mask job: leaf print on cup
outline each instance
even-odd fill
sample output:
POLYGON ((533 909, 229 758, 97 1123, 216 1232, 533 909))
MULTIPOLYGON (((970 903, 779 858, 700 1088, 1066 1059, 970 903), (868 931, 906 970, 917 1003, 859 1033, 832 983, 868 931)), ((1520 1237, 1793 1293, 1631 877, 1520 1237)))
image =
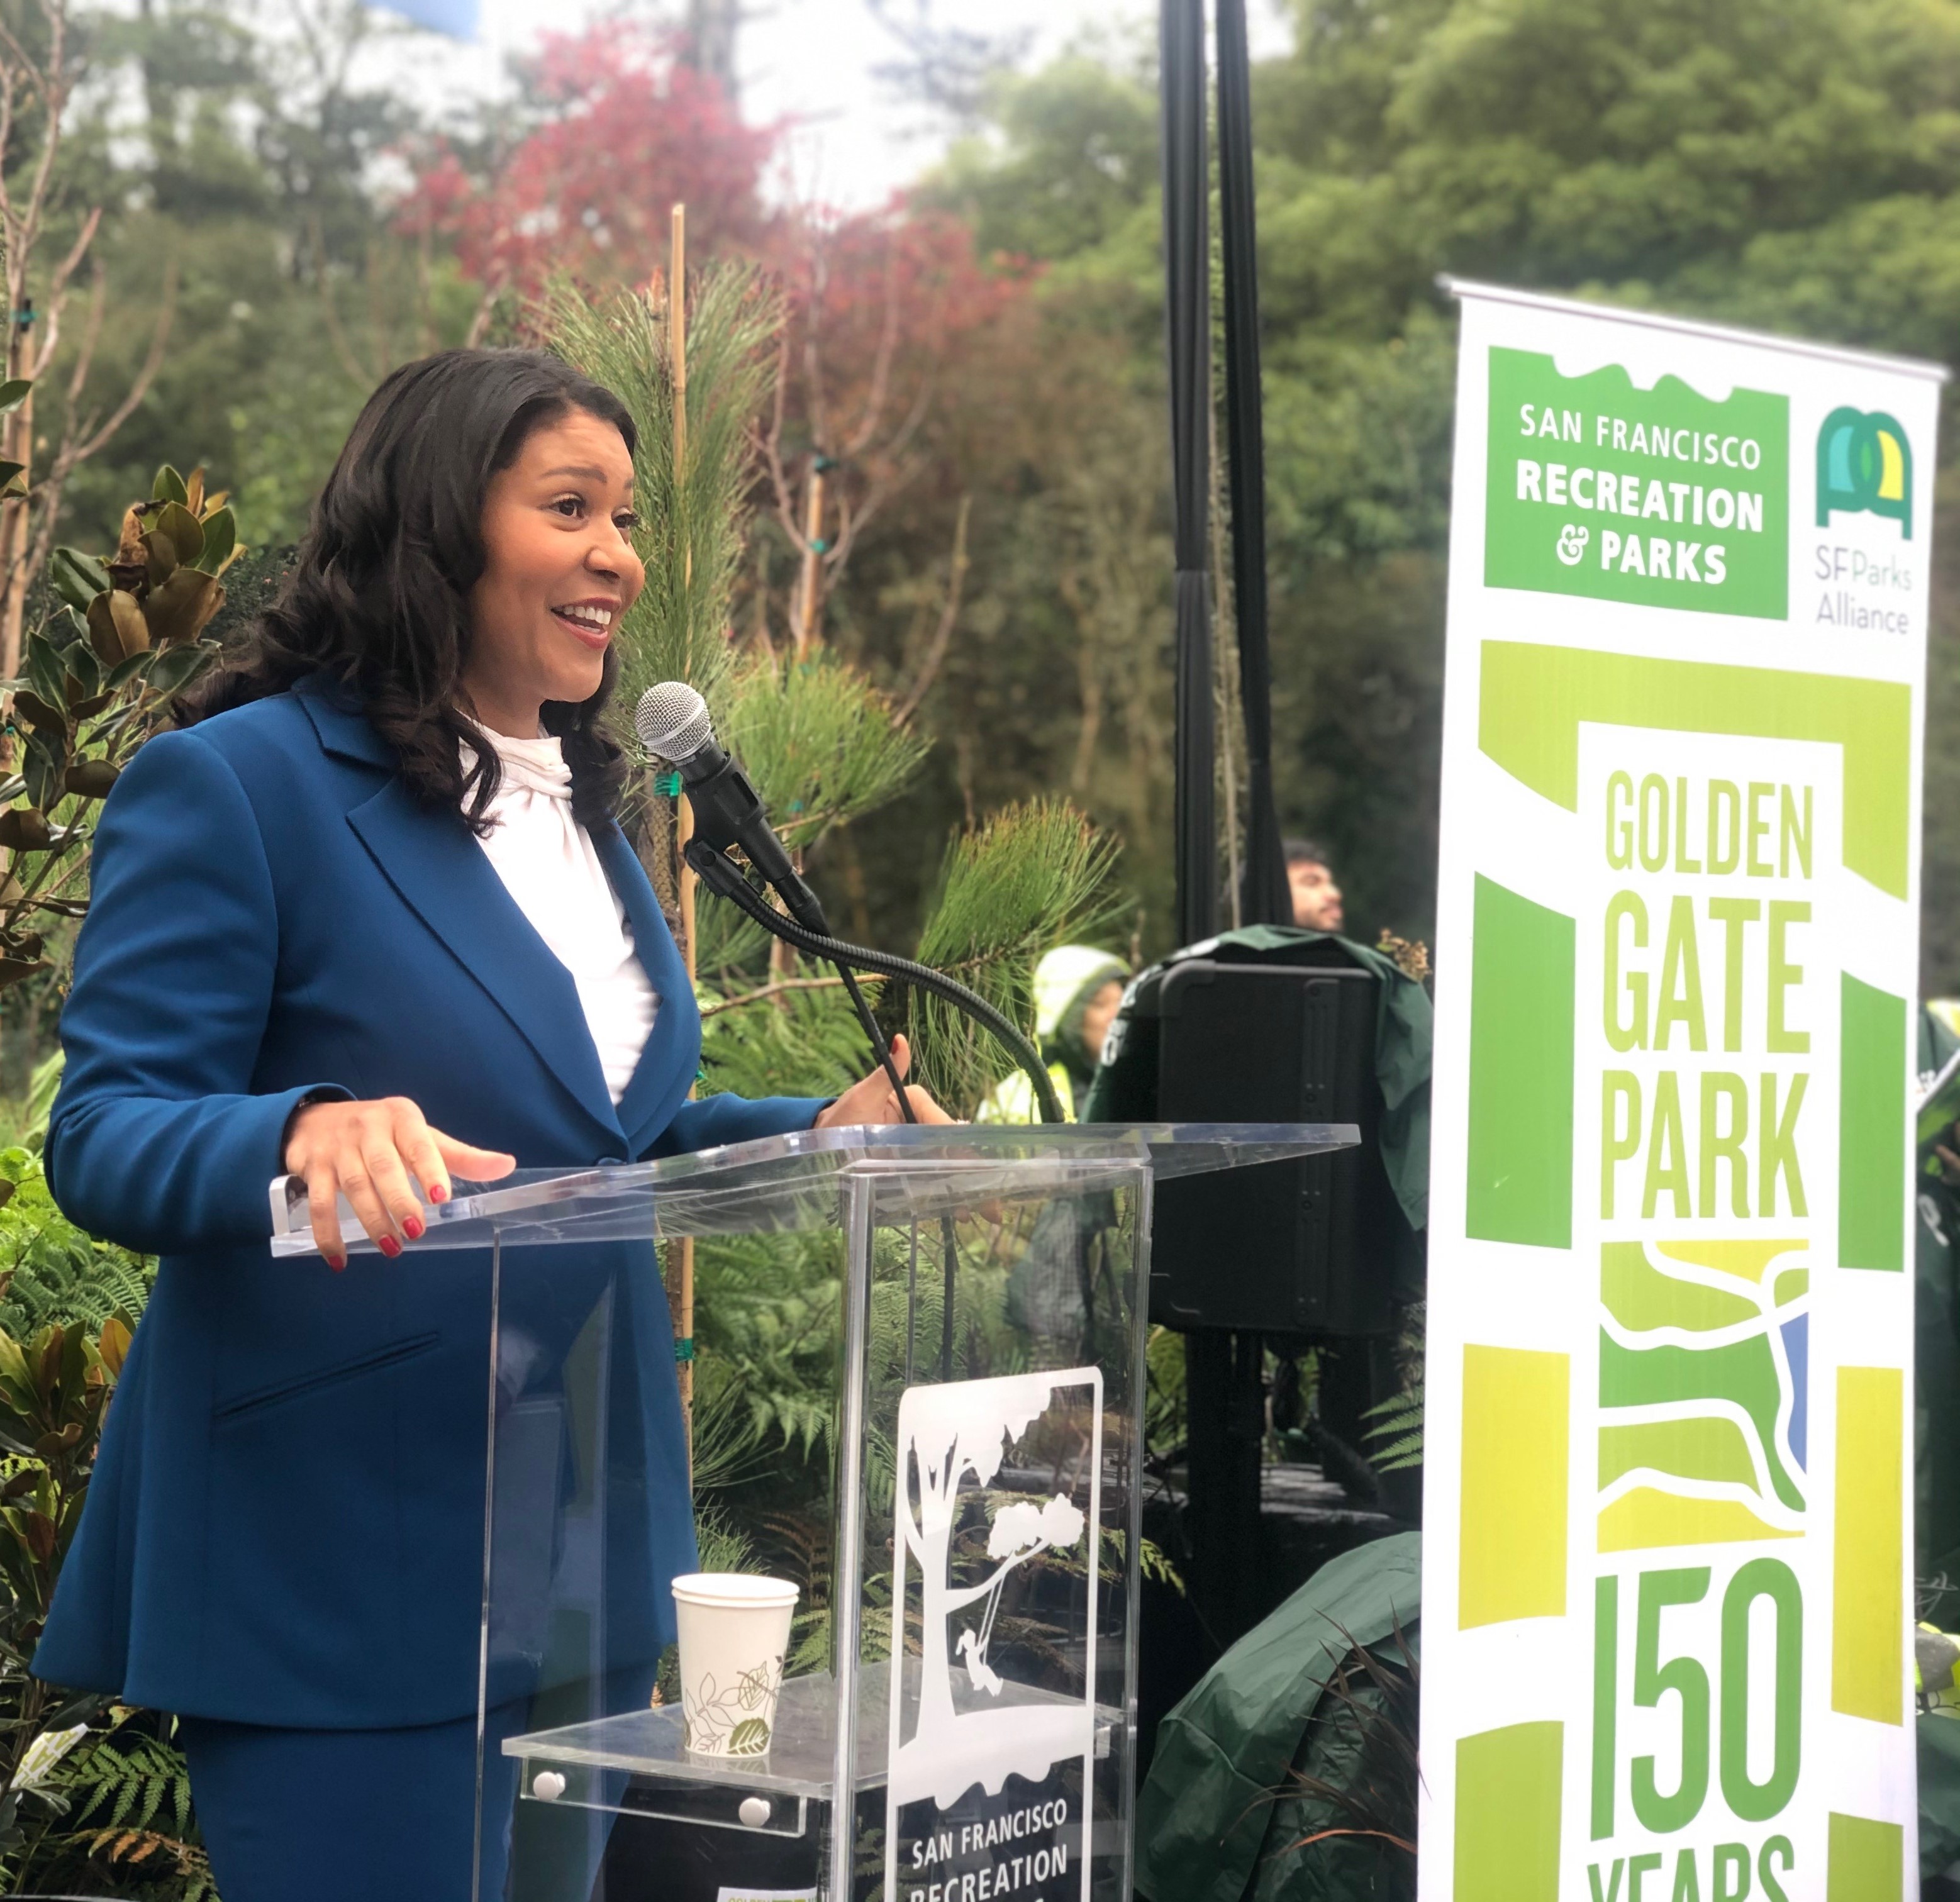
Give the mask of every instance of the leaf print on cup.
POLYGON ((740 1673, 732 1686, 721 1689, 711 1673, 705 1673, 695 1687, 683 1686, 683 1744, 689 1750, 716 1754, 759 1755, 767 1752, 772 1737, 768 1716, 746 1714, 761 1711, 772 1715, 781 1681, 782 1661, 778 1657, 740 1673))
POLYGON ((729 1738, 728 1753, 733 1755, 759 1755, 767 1753, 770 1741, 770 1727, 762 1719, 750 1717, 737 1724, 729 1738))

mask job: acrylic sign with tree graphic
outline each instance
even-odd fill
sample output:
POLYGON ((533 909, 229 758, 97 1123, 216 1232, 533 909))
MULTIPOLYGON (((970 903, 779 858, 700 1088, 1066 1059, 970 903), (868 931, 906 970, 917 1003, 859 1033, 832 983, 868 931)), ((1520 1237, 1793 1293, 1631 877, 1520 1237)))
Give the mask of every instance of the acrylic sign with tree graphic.
POLYGON ((899 1481, 895 1506, 893 1609, 907 1624, 916 1605, 922 1649, 918 1668, 892 1671, 887 1841, 899 1841, 902 1810, 925 1799, 943 1811, 976 1787, 997 1796, 1010 1775, 1038 1784, 1058 1765, 1079 1760, 1088 1780, 1094 1746, 1093 1687, 1096 1665, 1094 1532, 1100 1511, 1102 1383, 1099 1369, 1057 1370, 910 1388, 902 1398, 899 1417, 899 1481), (1004 1678, 988 1656, 1004 1589, 1017 1570, 1048 1554, 1077 1555, 1065 1574, 1077 1595, 1071 1622, 1083 1646, 1083 1672, 1079 1695, 1004 1678), (979 1578, 956 1584, 954 1570, 976 1569, 955 1551, 962 1530, 1006 1469, 1035 1465, 1029 1444, 1038 1442, 1047 1482, 1043 1494, 991 1504, 985 1550, 988 1566, 979 1578), (1076 1457, 1055 1458, 1055 1446, 1073 1446, 1076 1457))

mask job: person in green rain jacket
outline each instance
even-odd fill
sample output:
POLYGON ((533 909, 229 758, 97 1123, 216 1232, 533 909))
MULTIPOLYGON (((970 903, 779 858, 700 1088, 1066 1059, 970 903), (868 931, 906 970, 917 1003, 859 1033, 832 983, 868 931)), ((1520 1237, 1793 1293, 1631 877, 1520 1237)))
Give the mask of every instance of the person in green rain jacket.
MULTIPOLYGON (((1083 945, 1064 945, 1045 953, 1036 967, 1033 987, 1038 1044, 1069 1119, 1079 1121, 1100 1056, 1104 1040, 1118 1009, 1129 973, 1125 963, 1111 953, 1083 945)), ((995 1086, 976 1112, 975 1121, 1024 1123, 1038 1120, 1032 1085, 1026 1074, 1017 1070, 995 1086)))

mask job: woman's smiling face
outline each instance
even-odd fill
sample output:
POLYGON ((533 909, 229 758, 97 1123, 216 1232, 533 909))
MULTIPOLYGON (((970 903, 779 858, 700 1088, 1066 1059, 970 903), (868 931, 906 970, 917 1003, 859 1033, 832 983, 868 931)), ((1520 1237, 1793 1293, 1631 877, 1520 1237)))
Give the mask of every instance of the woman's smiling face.
POLYGON ((584 410, 572 410, 531 431, 514 461, 490 480, 481 522, 487 565, 469 596, 473 635, 462 683, 476 717, 490 729, 519 738, 536 736, 543 701, 583 702, 600 689, 606 652, 623 615, 644 585, 644 567, 632 547, 634 471, 624 439, 613 425, 584 410))

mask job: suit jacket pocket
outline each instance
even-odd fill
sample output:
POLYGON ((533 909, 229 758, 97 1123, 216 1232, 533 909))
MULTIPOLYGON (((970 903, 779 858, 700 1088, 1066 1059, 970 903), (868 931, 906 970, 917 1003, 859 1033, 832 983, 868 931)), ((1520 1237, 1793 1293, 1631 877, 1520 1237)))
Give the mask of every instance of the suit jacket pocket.
POLYGON ((440 1342, 440 1333, 433 1329, 388 1344, 357 1357, 252 1391, 215 1405, 212 1416, 215 1424, 222 1428, 254 1417, 288 1401, 317 1395, 320 1391, 371 1373, 392 1369, 433 1352, 440 1342))

